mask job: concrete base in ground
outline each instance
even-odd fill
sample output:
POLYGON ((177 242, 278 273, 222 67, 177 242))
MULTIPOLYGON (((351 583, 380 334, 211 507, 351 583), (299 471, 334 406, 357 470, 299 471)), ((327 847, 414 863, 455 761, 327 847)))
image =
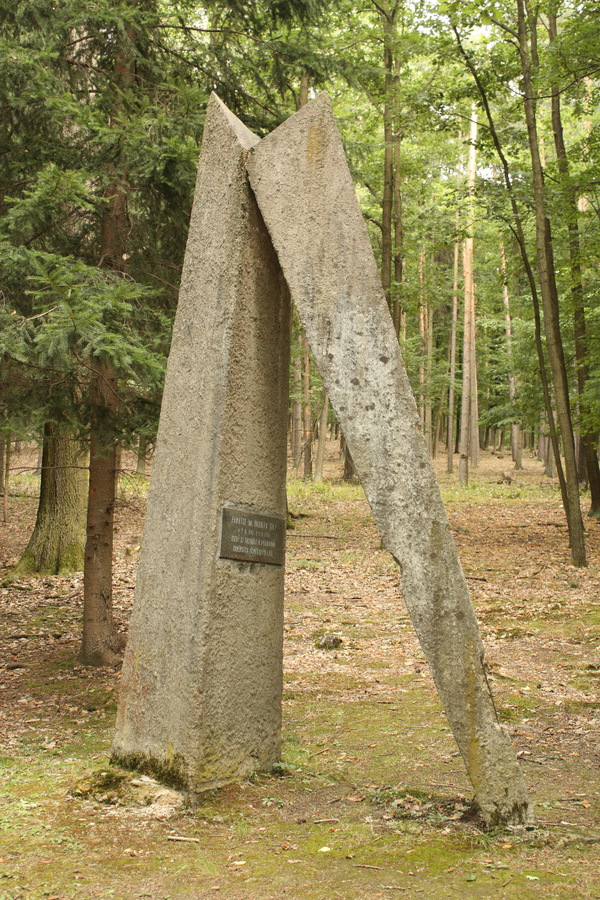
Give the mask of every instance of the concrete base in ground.
POLYGON ((508 734, 498 722, 483 665, 484 653, 475 616, 426 445, 368 237, 327 95, 320 95, 255 146, 248 160, 249 179, 266 223, 325 386, 339 420, 385 547, 390 551, 402 569, 402 592, 485 818, 489 823, 529 821, 531 814, 527 793, 508 734))
POLYGON ((247 179, 244 160, 257 139, 213 95, 208 108, 194 205, 166 380, 132 619, 124 663, 113 755, 113 761, 151 771, 196 793, 272 766, 279 759, 281 722, 286 438, 290 320, 289 295, 276 256, 247 179))

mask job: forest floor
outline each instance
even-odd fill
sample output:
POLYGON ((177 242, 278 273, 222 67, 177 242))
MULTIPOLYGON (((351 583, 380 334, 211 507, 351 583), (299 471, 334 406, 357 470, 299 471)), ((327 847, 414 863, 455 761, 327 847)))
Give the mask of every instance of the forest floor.
MULTIPOLYGON (((288 532, 282 770, 209 794, 197 808, 187 809, 181 796, 144 777, 122 774, 108 766, 119 674, 114 669, 86 669, 77 664, 82 604, 82 576, 5 581, 0 603, 0 900, 166 900, 219 897, 229 900, 421 898, 600 898, 600 525, 587 519, 589 567, 577 570, 570 563, 564 517, 556 484, 543 476, 540 462, 527 457, 524 472, 513 472, 511 461, 487 454, 465 489, 438 464, 442 491, 481 627, 498 714, 510 731, 535 808, 537 828, 485 831, 473 807, 473 794, 399 592, 397 567, 381 545, 361 488, 339 482, 340 467, 331 444, 326 481, 316 487, 291 478, 288 497, 296 528, 288 532), (340 636, 342 643, 329 651, 315 646, 325 632, 340 636)), ((126 631, 143 525, 146 485, 141 477, 126 476, 117 514, 114 604, 119 627, 126 631)), ((35 477, 25 471, 12 477, 8 523, 0 526, 0 562, 5 576, 24 549, 36 514, 35 477)), ((12 460, 15 467, 30 465, 27 455, 12 460)))

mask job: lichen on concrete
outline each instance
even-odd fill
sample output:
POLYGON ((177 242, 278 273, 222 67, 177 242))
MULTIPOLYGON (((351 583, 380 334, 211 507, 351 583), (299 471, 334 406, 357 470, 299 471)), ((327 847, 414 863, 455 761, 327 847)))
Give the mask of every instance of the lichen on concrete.
POLYGON ((113 757, 124 764, 176 777, 193 794, 245 776, 257 768, 270 768, 280 757, 283 623, 283 567, 219 558, 221 516, 224 505, 286 518, 285 482, 290 316, 289 292, 247 178, 244 160, 258 139, 213 95, 208 108, 191 223, 163 399, 129 639, 124 662, 113 757))
POLYGON ((249 178, 283 269, 323 381, 337 415, 386 548, 401 565, 403 594, 486 821, 523 822, 532 818, 528 796, 511 743, 497 721, 483 666, 483 650, 477 622, 421 429, 421 425, 369 241, 327 95, 323 93, 254 147, 248 161, 249 178))

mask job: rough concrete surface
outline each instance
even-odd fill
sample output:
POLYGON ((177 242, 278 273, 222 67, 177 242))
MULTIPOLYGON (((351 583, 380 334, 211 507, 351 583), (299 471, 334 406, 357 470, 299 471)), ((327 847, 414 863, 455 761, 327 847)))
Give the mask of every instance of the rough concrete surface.
POLYGON ((254 147, 247 162, 251 184, 278 256, 320 372, 340 422, 384 543, 401 567, 403 594, 482 810, 488 822, 523 822, 532 818, 528 796, 508 734, 498 723, 485 674, 479 629, 422 433, 419 418, 401 356, 369 241, 327 95, 322 94, 254 147))
POLYGON ((284 567, 219 558, 221 512, 225 505, 285 518, 285 476, 289 351, 289 295, 274 250, 249 186, 244 164, 249 148, 258 141, 213 94, 208 107, 195 198, 164 393, 133 612, 124 662, 113 760, 156 773, 194 792, 209 789, 276 763, 280 754, 284 567))

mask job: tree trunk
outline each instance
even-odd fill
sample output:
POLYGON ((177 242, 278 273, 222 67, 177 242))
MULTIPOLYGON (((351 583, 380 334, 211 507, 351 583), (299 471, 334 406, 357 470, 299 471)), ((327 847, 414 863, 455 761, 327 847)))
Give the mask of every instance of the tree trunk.
POLYGON ((321 413, 319 422, 315 464, 313 478, 314 483, 320 483, 323 479, 323 468, 327 437, 327 427, 329 408, 329 398, 326 390, 323 387, 323 397, 321 413))
POLYGON ((4 496, 5 474, 5 463, 6 441, 3 432, 0 432, 0 493, 4 496))
MULTIPOLYGON (((501 164, 504 183, 510 202, 513 218, 514 229, 530 290, 534 315, 534 328, 536 351, 538 359, 540 378, 549 433, 549 438, 552 443, 563 504, 565 511, 569 509, 567 484, 560 456, 558 434, 556 426, 543 346, 541 316, 537 285, 530 260, 521 218, 513 186, 508 163, 498 136, 484 84, 469 54, 465 48, 456 27, 452 25, 459 50, 477 86, 486 115, 491 138, 501 164)), ((568 529, 570 533, 569 514, 566 512, 568 529)))
POLYGON ((432 393, 433 367, 433 309, 431 303, 428 298, 426 310, 427 314, 426 348, 425 369, 425 433, 429 452, 431 457, 435 456, 434 447, 433 420, 432 393))
POLYGON ((120 661, 119 651, 123 646, 114 626, 112 612, 112 566, 116 477, 116 442, 106 435, 106 419, 118 408, 117 379, 111 364, 105 362, 97 364, 93 376, 91 391, 93 409, 90 436, 89 489, 84 570, 84 612, 83 639, 79 657, 82 664, 100 666, 113 665, 120 661))
POLYGON ((474 196, 476 172, 476 146, 478 123, 475 105, 473 103, 471 120, 469 158, 467 172, 467 180, 470 197, 467 227, 468 232, 465 244, 469 260, 468 265, 468 275, 465 275, 465 303, 470 302, 470 330, 469 349, 471 354, 470 369, 470 376, 471 380, 470 391, 471 412, 470 417, 471 436, 470 441, 470 464, 475 469, 479 464, 479 420, 478 397, 478 381, 476 351, 476 323, 474 269, 474 231, 475 225, 474 202, 474 196))
POLYGON ((393 127, 395 106, 394 102, 395 90, 394 55, 395 9, 391 10, 385 2, 377 5, 383 29, 384 69, 384 103, 383 118, 384 140, 384 167, 383 176, 381 270, 381 279, 387 303, 393 318, 394 313, 391 288, 393 253, 393 207, 394 185, 394 152, 393 127))
MULTIPOLYGON (((557 414, 562 437, 567 494, 565 509, 569 531, 572 560, 574 565, 583 566, 587 564, 577 476, 577 468, 569 396, 569 391, 559 316, 550 221, 546 213, 544 181, 537 131, 536 108, 536 94, 533 82, 524 0, 517 0, 518 33, 524 96, 523 101, 524 105, 532 170, 535 207, 535 225, 538 273, 544 313, 544 324, 548 354, 554 386, 557 414)), ((535 20, 531 19, 529 23, 533 43, 535 47, 535 20)))
POLYGON ((136 459, 136 475, 145 476, 147 467, 148 443, 147 439, 141 436, 138 438, 138 445, 136 459))
POLYGON ((303 345, 304 349, 303 356, 303 458, 304 462, 303 471, 303 478, 309 481, 312 477, 312 444, 313 440, 312 423, 311 398, 311 363, 310 350, 306 336, 304 334, 303 339, 303 345))
POLYGON ((452 318, 450 340, 450 356, 448 402, 447 445, 447 472, 452 473, 453 469, 455 418, 455 397, 456 357, 458 314, 458 287, 460 244, 458 237, 458 230, 460 213, 457 207, 456 216, 456 230, 454 248, 453 287, 452 318))
MULTIPOLYGON (((96 361, 91 372, 90 395, 91 402, 89 487, 87 517, 87 533, 84 566, 84 600, 82 645, 79 655, 80 662, 87 665, 113 665, 120 661, 119 650, 123 649, 123 643, 114 626, 112 614, 112 564, 115 496, 117 475, 117 446, 114 434, 114 419, 119 403, 117 389, 117 375, 109 358, 96 361)), ((112 180, 103 191, 107 202, 103 208, 100 231, 100 257, 98 265, 119 273, 125 273, 125 249, 129 226, 126 181, 113 162, 112 180)), ((115 56, 115 84, 124 90, 134 79, 134 60, 129 50, 120 49, 115 56)), ((118 92, 111 126, 118 127, 117 117, 122 114, 120 89, 118 92)), ((135 42, 135 34, 127 33, 130 41, 135 42)))
MULTIPOLYGON (((569 163, 564 140, 559 89, 557 84, 552 85, 552 120, 554 139, 559 171, 564 184, 565 217, 569 239, 569 257, 571 292, 574 314, 575 355, 576 360, 580 415, 585 423, 586 406, 585 401, 585 390, 589 375, 587 363, 587 333, 583 287, 577 196, 569 182, 569 163)), ((588 484, 590 489, 591 503, 589 515, 600 519, 600 470, 596 448, 595 435, 584 425, 581 430, 581 451, 584 458, 588 484)), ((553 3, 548 13, 549 36, 551 44, 555 43, 557 36, 557 24, 556 7, 553 3)))
POLYGON ((472 111, 469 152, 467 172, 467 183, 470 196, 466 223, 467 233, 463 245, 464 313, 463 358, 463 383, 461 408, 459 481, 463 484, 468 484, 468 467, 470 462, 473 467, 478 464, 479 452, 477 393, 475 309, 473 261, 474 242, 473 235, 474 224, 473 201, 472 195, 475 181, 477 122, 476 112, 472 111))
POLYGON ((425 293, 425 253, 422 247, 419 252, 418 265, 419 293, 419 360, 418 373, 419 387, 418 404, 419 414, 424 433, 427 441, 425 406, 426 388, 426 362, 427 342, 428 322, 427 320, 428 312, 425 293))
POLYGON ((11 443, 11 434, 9 430, 8 432, 2 434, 2 445, 3 449, 1 478, 2 482, 3 508, 3 522, 6 524, 9 518, 8 511, 8 499, 10 475, 11 443))
POLYGON ((552 441, 548 440, 546 442, 546 451, 544 475, 547 477, 552 478, 556 477, 555 455, 552 441))
POLYGON ((53 424, 47 423, 44 430, 40 492, 36 523, 27 547, 15 569, 16 573, 37 573, 54 576, 83 569, 85 536, 87 477, 81 444, 62 432, 53 424))
POLYGON ((302 360, 299 354, 296 354, 293 359, 293 380, 295 397, 292 406, 292 461, 297 477, 302 459, 302 433, 303 429, 302 418, 302 406, 300 398, 302 393, 302 360))
MULTIPOLYGON (((508 288, 508 277, 504 242, 501 237, 500 244, 500 254, 503 302, 505 314, 505 335, 508 364, 508 378, 509 398, 512 408, 516 392, 516 379, 513 368, 512 337, 512 326, 510 310, 510 302, 508 288)), ((522 470, 522 438, 519 425, 513 422, 511 426, 511 452, 513 461, 517 470, 522 470)))
POLYGON ((394 239, 393 255, 394 271, 394 290, 392 294, 394 328, 397 336, 405 335, 406 325, 406 316, 402 303, 401 288, 404 278, 404 250, 403 211, 401 181, 401 115, 399 86, 400 80, 400 61, 397 55, 394 61, 395 72, 393 84, 394 96, 394 125, 392 133, 393 149, 393 217, 394 239))
POLYGON ((345 440, 344 441, 344 460, 343 481, 348 482, 352 481, 356 473, 351 455, 345 440))

